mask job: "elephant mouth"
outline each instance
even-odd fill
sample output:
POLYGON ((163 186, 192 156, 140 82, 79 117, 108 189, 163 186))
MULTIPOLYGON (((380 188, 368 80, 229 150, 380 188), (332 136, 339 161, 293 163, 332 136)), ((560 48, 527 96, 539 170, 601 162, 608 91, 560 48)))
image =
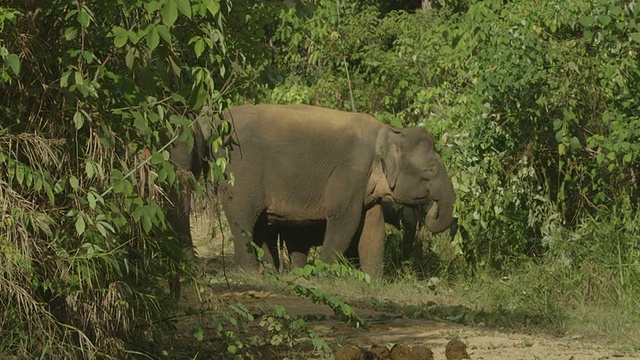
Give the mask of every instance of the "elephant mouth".
POLYGON ((418 198, 413 198, 404 200, 396 199, 395 202, 400 203, 400 204, 412 207, 419 206, 433 202, 434 202, 429 195, 418 198))
POLYGON ((437 219, 439 218, 439 206, 437 201, 433 201, 427 213, 427 216, 428 218, 437 219))

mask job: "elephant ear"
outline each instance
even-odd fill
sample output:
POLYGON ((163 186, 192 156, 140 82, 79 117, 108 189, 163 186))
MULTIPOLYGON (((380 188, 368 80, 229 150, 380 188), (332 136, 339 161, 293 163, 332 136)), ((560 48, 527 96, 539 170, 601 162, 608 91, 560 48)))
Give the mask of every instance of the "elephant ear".
POLYGON ((389 184, 390 189, 394 189, 400 173, 400 169, 401 133, 390 127, 383 127, 378 134, 376 142, 376 152, 380 157, 383 171, 389 184))

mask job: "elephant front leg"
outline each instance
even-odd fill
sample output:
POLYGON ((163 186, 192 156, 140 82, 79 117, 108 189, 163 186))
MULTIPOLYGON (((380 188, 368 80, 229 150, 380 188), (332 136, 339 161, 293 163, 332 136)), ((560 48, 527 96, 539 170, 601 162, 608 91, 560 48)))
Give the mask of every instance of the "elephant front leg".
POLYGON ((378 278, 382 276, 384 263, 384 248, 385 232, 384 219, 381 205, 376 205, 366 211, 358 244, 358 253, 362 270, 373 278, 378 278))
POLYGON ((328 218, 326 224, 326 229, 322 249, 319 257, 321 261, 331 264, 335 262, 335 256, 344 254, 349 247, 355 234, 358 230, 362 219, 362 208, 359 206, 352 206, 341 216, 336 216, 328 218))

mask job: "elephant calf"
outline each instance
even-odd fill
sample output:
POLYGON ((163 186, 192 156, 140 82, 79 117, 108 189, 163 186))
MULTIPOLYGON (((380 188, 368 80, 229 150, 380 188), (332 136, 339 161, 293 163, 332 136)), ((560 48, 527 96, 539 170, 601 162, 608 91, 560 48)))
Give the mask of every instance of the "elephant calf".
POLYGON ((274 260, 273 225, 304 226, 325 223, 325 230, 322 239, 321 260, 330 263, 334 261, 334 255, 345 253, 355 237, 359 237, 357 249, 362 269, 372 276, 379 276, 382 270, 384 234, 384 221, 380 201, 384 198, 402 205, 413 206, 432 204, 425 225, 433 232, 439 232, 451 226, 454 197, 452 185, 440 156, 436 153, 433 136, 423 128, 393 128, 366 114, 345 112, 304 105, 247 105, 228 110, 222 116, 233 125, 233 143, 237 144, 230 151, 227 169, 233 175, 234 185, 222 184, 221 200, 234 237, 235 255, 238 264, 245 269, 257 269, 255 258, 248 249, 251 241, 267 250, 267 260, 274 260))

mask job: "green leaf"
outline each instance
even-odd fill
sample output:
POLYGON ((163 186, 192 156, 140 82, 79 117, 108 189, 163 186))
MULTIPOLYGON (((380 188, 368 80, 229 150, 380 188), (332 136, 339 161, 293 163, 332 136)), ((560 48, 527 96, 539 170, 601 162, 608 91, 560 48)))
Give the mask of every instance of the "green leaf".
POLYGON ((585 30, 583 33, 583 35, 587 41, 592 41, 593 39, 593 32, 589 30, 585 30))
POLYGON ((68 86, 68 79, 71 73, 72 72, 68 71, 61 76, 60 81, 60 86, 63 88, 68 86))
POLYGON ((114 180, 122 180, 124 176, 120 170, 116 169, 115 169, 111 171, 111 175, 114 180))
POLYGON ((65 29, 64 34, 65 39, 69 41, 74 39, 77 37, 78 33, 77 29, 74 27, 67 27, 69 28, 65 29))
POLYGON ((155 27, 155 28, 160 36, 167 44, 171 44, 171 36, 169 28, 165 25, 164 24, 160 24, 155 27))
POLYGON ((97 229, 103 237, 106 237, 107 235, 106 229, 105 228, 102 222, 99 222, 95 224, 97 229))
POLYGON ((76 176, 71 175, 69 179, 69 183, 72 189, 78 189, 79 185, 79 181, 76 176))
POLYGON ((144 117, 141 113, 137 111, 133 111, 132 113, 134 117, 134 126, 140 130, 141 132, 145 132, 148 128, 148 125, 146 117, 144 117))
POLYGON ((175 62, 174 56, 170 56, 169 59, 172 70, 176 76, 180 77, 181 73, 181 69, 178 63, 175 62))
POLYGON ((144 4, 145 10, 152 15, 156 15, 155 14, 152 14, 159 9, 161 5, 161 2, 159 1, 145 1, 144 4))
POLYGON ((123 180, 115 180, 113 184, 113 189, 114 193, 119 194, 117 193, 122 193, 124 190, 125 185, 124 184, 125 181, 123 180))
POLYGON ((126 33, 122 33, 117 35, 114 37, 114 45, 117 47, 115 48, 120 48, 124 46, 127 42, 128 38, 128 36, 126 33))
POLYGON ((640 32, 633 32, 635 33, 630 33, 630 35, 629 35, 632 40, 637 42, 640 43, 640 32))
POLYGON ((83 57, 88 64, 92 64, 93 62, 96 58, 92 52, 90 51, 83 51, 82 54, 83 57))
POLYGON ((86 224, 83 218, 82 214, 78 214, 76 218, 75 227, 78 234, 78 235, 82 235, 84 233, 86 226, 86 224))
POLYGON ((162 9, 162 19, 163 23, 170 27, 174 24, 178 16, 176 0, 168 0, 164 5, 162 9))
POLYGON ((134 65, 135 57, 135 49, 131 47, 125 56, 125 65, 130 69, 132 69, 134 65))
POLYGON ((145 233, 149 233, 152 227, 152 223, 149 217, 147 216, 143 216, 141 219, 142 226, 145 233))
POLYGON ((146 38, 147 45, 150 51, 153 52, 158 45, 159 43, 159 35, 158 31, 155 26, 152 24, 148 26, 150 26, 150 30, 147 35, 146 38))
POLYGON ((192 336, 198 341, 202 341, 204 338, 204 331, 202 327, 198 325, 195 325, 192 331, 192 336))
POLYGON ((80 111, 76 111, 73 117, 73 121, 77 130, 81 129, 84 123, 84 117, 83 117, 81 112, 80 111))
POLYGON ((203 39, 201 37, 194 45, 194 51, 196 55, 196 59, 197 57, 198 59, 203 52, 205 47, 205 43, 203 39))
POLYGON ((88 27, 89 26, 90 20, 89 16, 85 9, 83 8, 78 12, 77 19, 81 26, 86 27, 88 27))
POLYGON ((598 17, 598 20, 601 24, 606 26, 607 25, 611 22, 611 17, 608 15, 602 15, 598 17))
POLYGON ((89 206, 91 209, 95 209, 96 205, 96 198, 92 191, 87 194, 87 198, 89 205, 89 206))
POLYGON ((151 159, 150 160, 151 164, 156 165, 161 163, 165 161, 165 159, 162 153, 156 152, 151 155, 151 159))
POLYGON ((7 63, 15 75, 19 75, 21 62, 17 54, 9 54, 6 58, 7 63))
POLYGON ((575 150, 579 150, 581 148, 581 144, 578 138, 574 136, 570 140, 570 145, 571 149, 575 151, 575 150))
POLYGON ((85 172, 87 176, 87 177, 91 179, 95 174, 95 170, 92 163, 88 162, 86 162, 85 165, 85 172))
POLYGON ((218 0, 207 0, 206 5, 207 10, 209 11, 212 16, 214 16, 219 12, 220 8, 220 4, 218 0))
POLYGON ((558 119, 553 121, 553 127, 554 131, 561 129, 564 123, 562 120, 561 120, 558 119))
POLYGON ((82 73, 78 71, 75 71, 74 74, 74 83, 77 85, 83 85, 84 83, 84 79, 82 73))
POLYGON ((563 143, 559 143, 561 144, 558 144, 558 153, 559 155, 563 155, 566 154, 566 148, 564 144, 563 143))
POLYGON ((192 15, 190 1, 188 0, 176 0, 177 7, 180 12, 188 18, 191 19, 192 15))
POLYGON ((594 17, 590 16, 581 16, 579 20, 580 24, 581 24, 586 27, 593 25, 594 21, 594 17))

